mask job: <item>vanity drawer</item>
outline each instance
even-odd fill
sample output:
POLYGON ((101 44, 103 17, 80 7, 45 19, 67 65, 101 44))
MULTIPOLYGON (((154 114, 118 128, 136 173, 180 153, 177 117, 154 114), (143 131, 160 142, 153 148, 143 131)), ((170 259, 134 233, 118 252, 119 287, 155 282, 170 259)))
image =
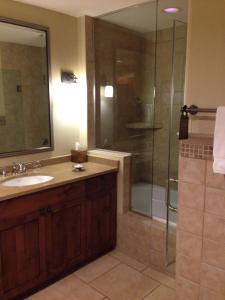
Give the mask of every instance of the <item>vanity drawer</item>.
POLYGON ((22 196, 16 198, 1 202, 0 205, 0 219, 1 221, 7 218, 12 218, 15 216, 21 216, 25 214, 28 214, 32 212, 37 211, 44 207, 58 203, 62 201, 63 201, 62 195, 64 194, 64 188, 62 187, 58 187, 50 190, 46 190, 39 192, 22 196))

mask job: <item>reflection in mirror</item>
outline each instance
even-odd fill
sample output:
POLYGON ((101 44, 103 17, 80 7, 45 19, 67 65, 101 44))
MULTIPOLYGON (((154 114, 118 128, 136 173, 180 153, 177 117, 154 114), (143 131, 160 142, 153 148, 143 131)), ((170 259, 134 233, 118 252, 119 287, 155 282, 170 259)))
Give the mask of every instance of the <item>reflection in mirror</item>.
POLYGON ((45 151, 51 149, 50 115, 49 102, 48 47, 47 42, 48 29, 37 27, 32 25, 32 28, 26 24, 18 25, 13 21, 0 21, 0 155, 3 156, 13 155, 28 152, 32 152, 45 151))

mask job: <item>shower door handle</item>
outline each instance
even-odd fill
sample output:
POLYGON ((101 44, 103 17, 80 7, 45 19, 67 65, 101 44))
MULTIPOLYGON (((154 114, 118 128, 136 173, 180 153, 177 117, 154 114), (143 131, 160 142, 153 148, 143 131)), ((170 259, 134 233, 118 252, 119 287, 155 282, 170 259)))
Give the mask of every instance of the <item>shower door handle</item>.
POLYGON ((178 179, 170 178, 169 181, 175 183, 179 183, 179 180, 178 179))
POLYGON ((171 204, 169 193, 170 185, 169 187, 169 182, 177 183, 180 182, 176 179, 171 178, 168 180, 166 180, 166 190, 165 199, 166 205, 168 208, 170 210, 177 213, 178 210, 177 207, 174 207, 173 204, 171 204))

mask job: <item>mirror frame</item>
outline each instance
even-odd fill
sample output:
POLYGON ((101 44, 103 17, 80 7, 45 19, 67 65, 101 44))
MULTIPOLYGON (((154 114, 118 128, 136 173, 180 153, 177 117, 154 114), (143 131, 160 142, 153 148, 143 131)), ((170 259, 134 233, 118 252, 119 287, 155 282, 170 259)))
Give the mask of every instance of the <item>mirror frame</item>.
POLYGON ((48 89, 48 113, 49 135, 50 145, 45 147, 42 147, 27 149, 19 151, 14 151, 10 152, 0 153, 0 158, 14 156, 19 156, 23 155, 43 152, 52 151, 54 150, 53 128, 53 112, 52 97, 51 93, 52 79, 51 73, 50 56, 50 33, 49 28, 44 26, 15 19, 0 16, 0 22, 9 24, 16 25, 32 29, 40 30, 45 32, 46 38, 46 47, 47 63, 47 67, 48 89))

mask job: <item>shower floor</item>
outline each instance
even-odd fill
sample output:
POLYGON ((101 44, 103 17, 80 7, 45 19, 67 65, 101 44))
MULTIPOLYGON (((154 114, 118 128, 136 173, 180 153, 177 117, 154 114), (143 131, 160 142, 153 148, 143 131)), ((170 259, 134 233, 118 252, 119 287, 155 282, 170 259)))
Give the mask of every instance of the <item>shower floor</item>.
MULTIPOLYGON (((139 182, 132 185, 132 189, 131 193, 132 197, 131 203, 132 211, 139 213, 143 215, 151 217, 164 223, 166 222, 167 214, 167 209, 165 200, 166 198, 166 188, 157 185, 153 185, 149 183, 143 182, 139 182), (151 196, 152 198, 152 204, 151 201, 151 196)), ((177 198, 177 191, 173 190, 169 192, 171 193, 171 201, 175 202, 177 198)), ((173 213, 170 218, 170 220, 175 226, 176 222, 176 217, 173 213)))

